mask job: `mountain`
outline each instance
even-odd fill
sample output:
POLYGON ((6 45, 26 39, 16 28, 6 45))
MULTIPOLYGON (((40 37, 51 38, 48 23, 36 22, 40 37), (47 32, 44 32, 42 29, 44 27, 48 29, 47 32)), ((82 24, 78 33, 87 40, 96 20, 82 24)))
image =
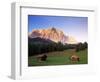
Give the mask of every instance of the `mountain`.
POLYGON ((58 42, 60 42, 64 44, 66 43, 71 44, 76 44, 77 42, 74 37, 70 36, 64 34, 63 31, 57 29, 53 27, 52 28, 44 29, 32 30, 32 32, 30 32, 28 36, 30 37, 28 38, 35 38, 39 37, 44 39, 53 41, 57 43, 58 42))
POLYGON ((38 43, 43 44, 47 44, 56 43, 48 39, 45 39, 38 37, 35 38, 28 38, 28 42, 31 43, 35 43, 33 44, 37 43, 36 44, 38 43))

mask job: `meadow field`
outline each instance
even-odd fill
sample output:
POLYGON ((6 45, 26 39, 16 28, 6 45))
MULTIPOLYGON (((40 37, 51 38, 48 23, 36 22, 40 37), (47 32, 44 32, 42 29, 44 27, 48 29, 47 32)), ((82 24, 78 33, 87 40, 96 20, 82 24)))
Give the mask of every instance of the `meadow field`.
POLYGON ((88 62, 88 54, 87 49, 79 51, 80 52, 73 52, 73 49, 70 49, 62 51, 57 51, 46 53, 47 55, 47 60, 45 61, 40 62, 38 61, 37 60, 36 56, 32 56, 28 57, 28 66, 44 66, 57 65, 65 65, 78 64, 87 64, 88 62), (74 54, 73 53, 79 56, 80 60, 81 61, 71 61, 70 57, 74 54))

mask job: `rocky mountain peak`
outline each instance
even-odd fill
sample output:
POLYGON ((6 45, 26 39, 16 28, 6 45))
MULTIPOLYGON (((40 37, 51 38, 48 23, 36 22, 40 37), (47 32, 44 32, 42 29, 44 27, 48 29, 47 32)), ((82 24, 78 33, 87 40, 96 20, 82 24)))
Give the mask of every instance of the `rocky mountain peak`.
POLYGON ((50 28, 45 29, 33 30, 30 34, 29 32, 29 37, 32 38, 34 38, 39 37, 44 39, 48 39, 55 42, 62 42, 63 44, 67 43, 69 44, 73 43, 71 44, 76 43, 77 43, 77 42, 73 36, 73 38, 68 36, 63 33, 64 32, 60 30, 55 28, 56 27, 52 27, 50 28))

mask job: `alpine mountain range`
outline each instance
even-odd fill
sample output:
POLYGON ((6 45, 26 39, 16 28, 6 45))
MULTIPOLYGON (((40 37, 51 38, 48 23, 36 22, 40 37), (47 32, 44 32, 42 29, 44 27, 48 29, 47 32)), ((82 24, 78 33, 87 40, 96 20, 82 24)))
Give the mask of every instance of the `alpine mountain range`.
POLYGON ((29 31, 28 38, 34 39, 35 38, 39 38, 47 40, 50 40, 57 43, 60 42, 64 44, 75 44, 79 43, 76 39, 75 37, 68 35, 65 34, 62 30, 58 29, 57 29, 54 27, 49 27, 51 28, 41 29, 33 29, 30 33, 29 31))

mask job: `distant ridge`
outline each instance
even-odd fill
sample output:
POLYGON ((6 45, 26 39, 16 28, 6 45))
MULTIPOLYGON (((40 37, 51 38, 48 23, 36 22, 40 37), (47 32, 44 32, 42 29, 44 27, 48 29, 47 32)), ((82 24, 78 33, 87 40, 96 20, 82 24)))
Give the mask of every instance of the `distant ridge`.
POLYGON ((45 44, 56 43, 48 39, 45 39, 38 37, 34 38, 28 38, 29 43, 41 43, 45 44))
POLYGON ((76 39, 72 36, 66 35, 63 33, 64 32, 60 30, 53 27, 45 29, 32 30, 32 32, 30 32, 28 36, 30 36, 28 37, 32 39, 33 38, 38 38, 36 37, 40 38, 39 37, 42 39, 48 40, 58 43, 56 42, 60 42, 64 44, 66 43, 69 44, 77 44, 78 43, 76 39))

